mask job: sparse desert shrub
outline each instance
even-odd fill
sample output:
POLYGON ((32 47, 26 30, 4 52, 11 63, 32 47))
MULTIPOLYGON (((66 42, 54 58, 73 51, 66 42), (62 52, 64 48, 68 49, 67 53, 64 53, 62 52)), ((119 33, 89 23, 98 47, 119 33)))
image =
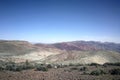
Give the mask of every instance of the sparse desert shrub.
POLYGON ((120 62, 116 63, 113 64, 116 66, 120 66, 120 62))
POLYGON ((0 69, 0 70, 4 70, 15 71, 20 71, 34 68, 35 67, 31 64, 27 62, 28 63, 24 62, 26 63, 20 63, 8 62, 4 62, 4 64, 1 64, 0 69))
POLYGON ((99 70, 95 70, 90 73, 90 75, 96 75, 96 76, 105 74, 107 73, 102 70, 100 68, 99 70))
POLYGON ((85 75, 89 75, 91 73, 87 72, 84 71, 82 74, 85 75))
POLYGON ((47 68, 52 68, 53 67, 50 63, 49 65, 48 63, 47 68))
POLYGON ((78 68, 77 67, 74 67, 70 68, 70 70, 78 70, 78 68))
POLYGON ((22 66, 21 64, 21 68, 24 70, 33 69, 35 67, 31 64, 28 65, 24 64, 22 66))
POLYGON ((3 71, 4 69, 4 67, 2 66, 0 66, 0 71, 3 71))
POLYGON ((60 64, 57 64, 53 67, 59 68, 63 68, 64 67, 60 64))
POLYGON ((62 65, 62 68, 67 67, 68 67, 68 65, 64 65, 66 64, 62 65))
POLYGON ((120 69, 118 67, 117 69, 113 69, 109 70, 109 73, 112 75, 120 75, 120 69))
POLYGON ((14 66, 11 71, 22 71, 23 70, 21 66, 14 66))
POLYGON ((100 64, 95 63, 91 63, 90 66, 100 66, 100 64))
POLYGON ((89 69, 87 67, 83 67, 78 70, 80 71, 85 71, 89 69))
POLYGON ((27 59, 26 61, 23 65, 23 67, 25 70, 29 69, 33 69, 34 67, 27 59))
POLYGON ((82 64, 78 63, 74 66, 84 66, 82 64))
POLYGON ((7 64, 5 68, 5 70, 13 71, 12 70, 14 69, 15 65, 11 64, 7 64))
POLYGON ((64 72, 70 72, 72 71, 68 69, 64 69, 64 72))
POLYGON ((35 69, 38 71, 48 71, 48 68, 44 66, 40 66, 35 69))
POLYGON ((120 66, 120 65, 119 61, 118 63, 104 63, 103 66, 120 66))
POLYGON ((74 64, 70 63, 69 66, 74 66, 74 64))
POLYGON ((31 63, 26 60, 26 62, 25 63, 19 64, 19 66, 22 70, 26 70, 35 68, 35 66, 31 63))
POLYGON ((23 69, 21 65, 15 64, 7 64, 5 68, 5 70, 14 71, 22 71, 23 69))

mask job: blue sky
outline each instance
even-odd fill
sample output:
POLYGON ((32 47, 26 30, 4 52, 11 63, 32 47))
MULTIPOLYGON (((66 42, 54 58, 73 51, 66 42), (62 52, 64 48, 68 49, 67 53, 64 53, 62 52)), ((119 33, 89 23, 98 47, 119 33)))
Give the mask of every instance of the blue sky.
POLYGON ((118 0, 0 0, 0 39, 15 40, 26 40, 32 42, 41 42, 45 43, 58 42, 68 41, 83 40, 89 41, 90 40, 99 41, 103 41, 116 42, 120 43, 120 1, 118 0))

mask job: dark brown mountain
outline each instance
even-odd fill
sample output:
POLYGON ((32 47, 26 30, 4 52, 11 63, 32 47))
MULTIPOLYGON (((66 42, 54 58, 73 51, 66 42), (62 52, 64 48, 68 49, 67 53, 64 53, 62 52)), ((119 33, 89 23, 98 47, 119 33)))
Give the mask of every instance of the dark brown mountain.
POLYGON ((71 51, 72 50, 83 51, 87 51, 92 50, 90 51, 103 50, 107 50, 120 52, 120 44, 108 42, 103 42, 89 41, 73 41, 71 42, 65 42, 52 44, 46 45, 48 44, 35 44, 36 46, 50 48, 58 48, 56 49, 71 51))

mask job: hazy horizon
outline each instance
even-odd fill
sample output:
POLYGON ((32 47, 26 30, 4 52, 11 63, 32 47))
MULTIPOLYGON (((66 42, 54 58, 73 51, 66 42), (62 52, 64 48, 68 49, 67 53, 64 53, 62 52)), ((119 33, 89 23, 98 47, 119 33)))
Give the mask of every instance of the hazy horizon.
POLYGON ((31 42, 51 43, 61 42, 74 41, 79 40, 92 41, 111 42, 120 43, 120 1, 118 0, 0 0, 0 39, 5 40, 23 40, 31 42))

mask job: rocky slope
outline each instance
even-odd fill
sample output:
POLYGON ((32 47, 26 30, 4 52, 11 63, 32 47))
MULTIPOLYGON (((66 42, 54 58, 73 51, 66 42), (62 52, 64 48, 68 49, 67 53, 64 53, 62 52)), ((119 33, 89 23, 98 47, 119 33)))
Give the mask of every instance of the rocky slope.
POLYGON ((32 51, 36 51, 37 49, 38 48, 28 42, 26 41, 16 41, 18 40, 14 41, 16 40, 10 41, 4 40, 0 40, 0 55, 14 55, 12 56, 16 55, 20 55, 28 53, 32 51))

